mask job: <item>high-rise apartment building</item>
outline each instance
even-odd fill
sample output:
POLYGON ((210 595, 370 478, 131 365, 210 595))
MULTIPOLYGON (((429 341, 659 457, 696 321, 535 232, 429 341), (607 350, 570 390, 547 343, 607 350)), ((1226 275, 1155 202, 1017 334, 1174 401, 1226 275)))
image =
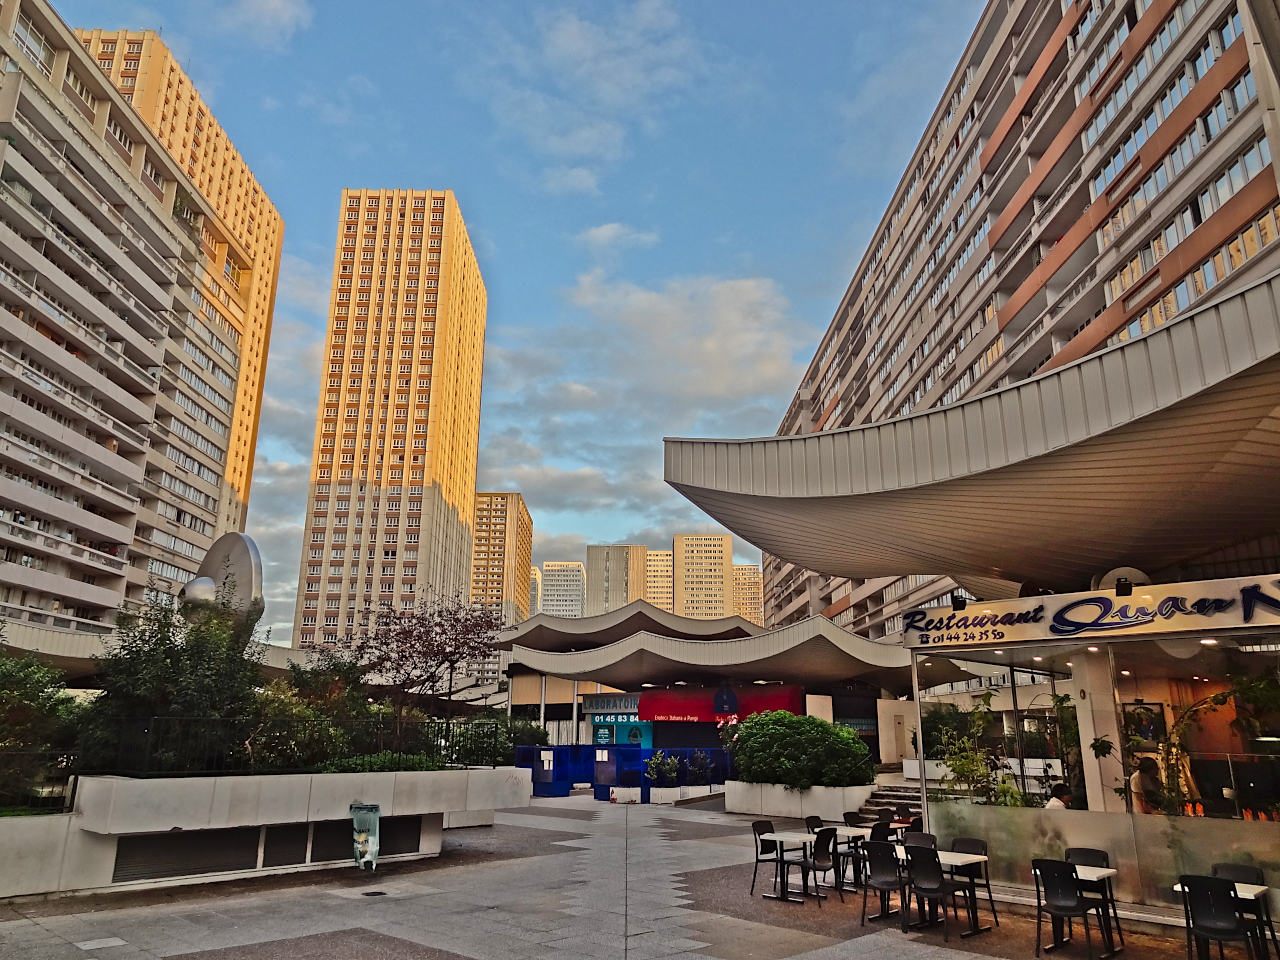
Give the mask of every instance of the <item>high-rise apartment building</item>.
MULTIPOLYGON (((254 457, 284 229, 281 216, 168 47, 154 31, 76 30, 77 36, 105 74, 137 112, 187 175, 186 189, 194 188, 216 213, 222 228, 221 234, 200 237, 205 271, 217 308, 238 332, 238 360, 233 411, 223 470, 219 532, 244 529, 254 457)), ((210 356, 206 364, 194 350, 208 351, 193 344, 188 351, 205 372, 214 372, 216 364, 210 356)), ((187 202, 181 195, 174 201, 180 205, 187 202)))
POLYGON ((646 546, 631 544, 589 545, 586 552, 586 616, 592 616, 618 609, 635 600, 644 598, 646 590, 646 546))
POLYGON ((673 580, 673 604, 676 615, 698 619, 711 619, 732 616, 734 612, 733 567, 733 544, 731 535, 699 534, 679 534, 674 537, 673 580))
POLYGON ((470 588, 476 492, 475 485, 486 308, 485 288, 458 204, 451 191, 345 189, 341 196, 332 286, 295 621, 295 646, 338 645, 355 634, 363 611, 384 606, 411 607, 420 593, 466 596, 470 588))
MULTIPOLYGON (((987 5, 783 420, 778 434, 798 434, 870 424, 953 402, 1042 373, 1174 322, 1210 298, 1240 288, 1279 266, 1277 191, 1268 126, 1276 108, 1274 78, 1253 37, 1246 10, 1234 0, 1100 0, 1068 4, 1053 0, 994 0, 987 5)), ((965 585, 980 595, 1019 589, 919 574, 856 580, 823 577, 773 558, 765 558, 766 621, 778 626, 821 612, 853 631, 878 638, 900 632, 902 610, 942 601, 965 585)), ((867 451, 866 489, 883 489, 898 481, 870 474, 881 461, 867 451)))
POLYGON ((753 623, 763 626, 763 592, 762 571, 759 565, 752 564, 746 565, 736 563, 733 567, 733 613, 753 623))
POLYGON ((586 588, 586 571, 583 563, 574 561, 547 561, 542 564, 542 612, 552 617, 579 618, 584 617, 586 588))
POLYGON ((533 617, 542 611, 542 572, 540 568, 531 565, 530 570, 529 587, 528 616, 533 617))
POLYGON ((646 568, 645 593, 644 600, 669 613, 674 611, 673 576, 674 553, 670 550, 658 550, 648 549, 645 556, 646 568))
POLYGON ((533 523, 522 494, 512 492, 477 492, 471 590, 471 601, 500 610, 504 626, 513 626, 530 617, 530 594, 533 523))
POLYGON ((187 171, 103 72, 103 60, 93 57, 45 0, 23 0, 0 6, 0 45, 9 65, 0 77, 0 374, 0 536, 4 566, 0 595, 9 629, 109 630, 118 606, 143 602, 149 583, 173 592, 191 577, 215 536, 244 522, 230 461, 239 450, 251 461, 252 441, 239 446, 237 424, 257 422, 257 404, 240 392, 241 371, 266 349, 265 327, 256 341, 253 300, 261 289, 221 270, 228 255, 249 260, 230 215, 199 192, 187 171))

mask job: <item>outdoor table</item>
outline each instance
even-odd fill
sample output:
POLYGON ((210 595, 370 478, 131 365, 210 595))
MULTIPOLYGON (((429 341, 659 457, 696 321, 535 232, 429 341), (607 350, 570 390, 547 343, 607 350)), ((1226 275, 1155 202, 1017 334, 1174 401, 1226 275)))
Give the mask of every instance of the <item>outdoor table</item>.
POLYGON ((781 883, 781 894, 767 893, 761 895, 765 898, 778 900, 784 902, 803 903, 803 899, 790 896, 787 882, 788 874, 782 866, 785 844, 800 845, 803 849, 813 843, 816 835, 802 831, 780 831, 761 834, 759 839, 772 841, 776 842, 777 862, 775 869, 775 883, 781 883))
MULTIPOLYGON (((991 925, 980 926, 977 905, 976 875, 971 874, 967 879, 966 904, 969 923, 968 929, 962 932, 961 937, 967 937, 991 930, 991 925)), ((938 858, 943 869, 962 867, 988 862, 989 858, 984 855, 964 853, 944 850, 937 850, 938 858)), ((894 847, 900 861, 907 861, 906 847, 899 844, 894 847)))
MULTIPOLYGON (((1115 940, 1112 928, 1112 917, 1108 908, 1113 904, 1111 894, 1104 894, 1103 898, 1104 906, 1102 910, 1103 924, 1102 934, 1106 950, 1099 956, 1099 960, 1106 960, 1124 948, 1115 948, 1115 940)), ((1082 865, 1075 865, 1077 880, 1089 882, 1106 881, 1118 876, 1118 870, 1110 867, 1098 867, 1082 865)), ((1068 942, 1062 939, 1062 918, 1051 918, 1053 943, 1046 949, 1046 953, 1068 942)))
MULTIPOLYGON (((1273 945, 1276 949, 1277 954, 1280 958, 1280 944, 1276 943, 1276 936, 1271 921, 1268 899, 1269 886, 1243 883, 1234 883, 1234 891, 1236 899, 1244 901, 1257 901, 1257 914, 1260 919, 1259 937, 1265 958, 1270 951, 1266 944, 1268 931, 1270 932, 1273 945)), ((1173 885, 1174 892, 1182 895, 1183 888, 1180 882, 1173 885)), ((1189 945, 1191 938, 1190 927, 1188 922, 1187 939, 1189 945)))
POLYGON ((871 829, 867 827, 846 826, 835 826, 837 837, 844 839, 855 840, 859 839, 864 840, 869 839, 871 835, 871 829))

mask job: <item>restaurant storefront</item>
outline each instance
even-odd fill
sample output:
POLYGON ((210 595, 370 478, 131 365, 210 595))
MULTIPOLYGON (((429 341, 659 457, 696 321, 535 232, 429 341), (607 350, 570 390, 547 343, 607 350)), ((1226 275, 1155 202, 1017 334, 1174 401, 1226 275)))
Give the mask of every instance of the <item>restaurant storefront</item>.
POLYGON ((917 694, 916 730, 924 757, 927 827, 945 845, 955 836, 1001 837, 991 848, 993 881, 1029 887, 1031 857, 1061 857, 1068 847, 1093 847, 1109 851, 1120 899, 1154 906, 1178 903, 1172 884, 1180 873, 1207 873, 1215 862, 1254 863, 1270 876, 1280 871, 1280 580, 1280 576, 1146 585, 1120 580, 1109 589, 908 611, 903 622, 917 694), (956 684, 935 684, 930 676, 947 661, 979 679, 956 684), (1058 783, 1066 787, 1066 809, 1045 805, 1058 783))

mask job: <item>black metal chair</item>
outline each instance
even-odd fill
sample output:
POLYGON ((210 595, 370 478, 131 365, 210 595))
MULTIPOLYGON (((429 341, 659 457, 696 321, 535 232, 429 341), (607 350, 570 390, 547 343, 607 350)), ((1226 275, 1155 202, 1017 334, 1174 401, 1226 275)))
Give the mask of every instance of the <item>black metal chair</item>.
POLYGON ((905 832, 902 837, 902 843, 904 847, 919 846, 937 850, 937 843, 936 836, 930 833, 916 832, 905 832))
MULTIPOLYGON (((1265 876, 1261 868, 1250 864, 1224 863, 1214 863, 1211 870, 1212 876, 1228 879, 1234 884, 1248 884, 1260 886, 1267 886, 1265 876)), ((1256 899, 1237 898, 1238 908, 1241 912, 1255 916, 1262 928, 1262 934, 1269 932, 1277 957, 1280 958, 1280 945, 1269 905, 1268 898, 1264 896, 1256 899)))
POLYGON ((916 816, 911 819, 910 823, 906 828, 906 832, 913 832, 918 833, 923 831, 923 816, 916 816))
MULTIPOLYGON (((755 847, 755 860, 753 868, 753 876, 749 895, 753 895, 758 871, 758 866, 762 863, 767 863, 774 867, 775 873, 774 882, 776 887, 780 877, 785 884, 789 874, 789 870, 792 865, 802 865, 803 856, 800 852, 787 857, 784 850, 781 859, 783 866, 779 868, 779 844, 773 840, 763 839, 761 835, 775 832, 773 822, 764 819, 753 821, 752 828, 755 847)), ((802 868, 802 878, 806 875, 802 868)))
MULTIPOLYGON (((937 903, 942 916, 945 941, 949 941, 949 924, 947 918, 947 901, 957 893, 968 891, 966 886, 945 877, 936 849, 927 846, 905 845, 908 862, 909 895, 915 895, 922 925, 925 921, 925 906, 937 903)), ((906 933, 907 925, 906 900, 903 900, 902 929, 906 933)))
POLYGON ((1187 951, 1190 959, 1192 940, 1201 956, 1207 956, 1212 942, 1218 940, 1221 954, 1223 942, 1243 942, 1249 959, 1265 960, 1267 950, 1258 918, 1241 913, 1235 893, 1233 881, 1225 877, 1182 875, 1180 881, 1188 932, 1187 951))
MULTIPOLYGON (((1122 946, 1125 941, 1118 914, 1118 908, 1111 879, 1107 878, 1101 880, 1091 881, 1079 880, 1080 889, 1084 892, 1099 895, 1106 901, 1116 933, 1122 946)), ((1073 865, 1101 868, 1110 868, 1108 852, 1100 849, 1075 847, 1066 849, 1065 860, 1073 865)))
POLYGON ((808 833, 815 834, 824 827, 824 820, 819 816, 812 815, 804 817, 805 828, 808 833))
MULTIPOLYGON (((986 890, 994 923, 999 927, 999 922, 989 878, 988 863, 982 862, 974 864, 952 868, 952 875, 967 880, 972 879, 986 890)), ((983 839, 971 837, 957 837, 952 840, 951 852, 987 856, 987 843, 983 839)))
POLYGON ((1105 903, 1099 898, 1086 897, 1081 891, 1075 865, 1059 860, 1037 858, 1031 862, 1035 880, 1037 905, 1035 957, 1041 954, 1043 917, 1047 914, 1054 923, 1056 935, 1062 921, 1080 917, 1083 922, 1089 959, 1093 960, 1092 939, 1088 917, 1090 912, 1097 912, 1100 930, 1106 930, 1105 903))
MULTIPOLYGON (((845 852, 842 859, 846 874, 850 866, 854 867, 855 886, 860 884, 863 870, 863 861, 861 849, 861 840, 851 836, 845 843, 845 852)), ((846 826, 853 827, 861 827, 858 813, 854 811, 846 811, 843 815, 843 820, 846 826)))
POLYGON ((890 838, 893 829, 891 824, 887 821, 880 821, 872 824, 869 840, 877 842, 887 842, 890 838))
POLYGON ((906 804, 900 804, 896 806, 895 814, 895 818, 901 820, 909 820, 912 816, 912 809, 910 805, 906 804))
POLYGON ((900 910, 906 910, 905 881, 893 843, 881 840, 870 840, 862 844, 866 861, 866 874, 863 887, 863 898, 860 924, 864 927, 867 920, 866 911, 867 898, 870 890, 876 890, 880 898, 880 912, 871 918, 873 921, 891 916, 894 911, 889 911, 889 898, 892 892, 898 892, 900 910))
POLYGON ((812 854, 804 860, 805 889, 807 893, 807 875, 814 874, 815 895, 821 908, 822 895, 818 889, 818 873, 825 874, 834 872, 835 876, 834 888, 838 893, 843 904, 843 886, 840 854, 835 845, 836 831, 834 827, 824 827, 816 832, 814 841, 811 846, 812 854))

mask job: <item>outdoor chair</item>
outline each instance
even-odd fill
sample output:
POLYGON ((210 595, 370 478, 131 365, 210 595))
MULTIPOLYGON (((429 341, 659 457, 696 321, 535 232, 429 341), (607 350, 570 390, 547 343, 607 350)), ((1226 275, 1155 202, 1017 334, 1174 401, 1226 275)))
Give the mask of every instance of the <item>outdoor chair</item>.
POLYGON ((909 824, 906 828, 906 832, 914 832, 918 833, 923 831, 923 816, 917 816, 912 818, 909 824))
POLYGON ((916 832, 905 832, 902 837, 902 844, 906 847, 917 846, 929 848, 936 850, 937 846, 936 836, 930 833, 916 832))
MULTIPOLYGON (((954 867, 951 872, 953 876, 967 880, 972 878, 986 890, 994 923, 999 927, 999 922, 989 878, 988 865, 985 861, 965 866, 954 867)), ((987 843, 983 839, 971 837, 957 837, 952 840, 951 852, 987 856, 987 843)))
POLYGON ((805 828, 807 832, 815 834, 824 827, 824 822, 821 816, 811 815, 804 818, 805 828))
POLYGON ((888 821, 880 821, 872 824, 869 841, 884 842, 889 840, 893 827, 888 821))
POLYGON ((805 874, 802 863, 803 858, 799 852, 790 856, 783 855, 781 871, 778 866, 779 845, 776 841, 763 839, 761 835, 775 832, 773 823, 769 820, 757 820, 752 823, 753 838, 755 845, 755 862, 753 868, 753 876, 749 895, 753 895, 759 864, 768 863, 775 868, 775 888, 781 873, 784 885, 789 875, 789 870, 792 865, 802 865, 802 879, 805 874))
POLYGON ((1223 942, 1244 942, 1248 958, 1265 960, 1267 950, 1258 918, 1241 912, 1234 888, 1234 881, 1225 877, 1184 875, 1180 877, 1187 928, 1187 954, 1190 959, 1193 939, 1199 955, 1206 956, 1213 941, 1218 940, 1221 954, 1223 942))
MULTIPOLYGON (((1094 881, 1079 880, 1079 885, 1082 892, 1100 895, 1107 903, 1116 932, 1123 947, 1125 941, 1118 914, 1118 910, 1111 878, 1094 881)), ((1103 868, 1110 868, 1108 853, 1100 848, 1067 848, 1064 859, 1073 865, 1103 868)))
POLYGON ((1077 917, 1082 918, 1085 932, 1088 957, 1093 960, 1092 937, 1088 918, 1089 912, 1096 912, 1100 930, 1106 930, 1105 903, 1099 898, 1086 897, 1081 891, 1075 865, 1064 860, 1042 859, 1037 858, 1032 861, 1033 876, 1035 880, 1037 904, 1035 957, 1041 956, 1043 918, 1046 914, 1059 923, 1077 917))
POLYGON ((863 898, 860 924, 864 927, 867 920, 866 909, 868 893, 873 889, 878 892, 881 904, 879 913, 870 919, 876 920, 891 916, 893 912, 889 910, 889 898, 891 893, 898 892, 900 909, 905 909, 905 882, 893 843, 887 841, 869 840, 862 845, 866 862, 866 874, 863 887, 863 898))
MULTIPOLYGON (((861 882, 863 870, 863 861, 861 849, 861 839, 850 837, 845 844, 845 852, 842 859, 846 874, 850 865, 854 870, 854 880, 855 886, 861 882)), ((857 811, 846 811, 843 815, 843 820, 846 826, 853 827, 861 827, 857 811)))
MULTIPOLYGON (((1263 871, 1258 867, 1250 864, 1224 863, 1212 865, 1212 876, 1224 878, 1236 884, 1242 883, 1263 886, 1267 885, 1263 871)), ((1263 929, 1260 933, 1264 934, 1269 932, 1277 957, 1280 957, 1280 943, 1270 911, 1268 898, 1265 897, 1253 900, 1238 899, 1237 907, 1241 912, 1255 917, 1263 929)))
POLYGON ((839 851, 835 848, 836 832, 835 827, 824 827, 816 832, 815 839, 811 847, 812 855, 804 859, 805 882, 807 891, 807 875, 814 874, 815 893, 820 908, 822 903, 822 896, 818 889, 818 873, 825 875, 834 871, 835 877, 834 888, 838 893, 843 904, 842 864, 839 851))
POLYGON ((912 816, 912 809, 910 805, 906 804, 899 804, 896 808, 895 819, 902 820, 909 820, 912 816))
MULTIPOLYGON (((947 879, 944 875, 937 851, 931 847, 907 845, 905 849, 908 861, 908 876, 911 894, 915 897, 922 926, 925 921, 926 905, 937 904, 942 916, 944 941, 949 941, 949 924, 947 918, 947 900, 954 900, 955 894, 967 891, 967 887, 959 882, 947 879)), ((902 925, 903 932, 907 931, 907 900, 903 900, 902 925)), ((951 910, 955 912, 954 901, 951 910)))

